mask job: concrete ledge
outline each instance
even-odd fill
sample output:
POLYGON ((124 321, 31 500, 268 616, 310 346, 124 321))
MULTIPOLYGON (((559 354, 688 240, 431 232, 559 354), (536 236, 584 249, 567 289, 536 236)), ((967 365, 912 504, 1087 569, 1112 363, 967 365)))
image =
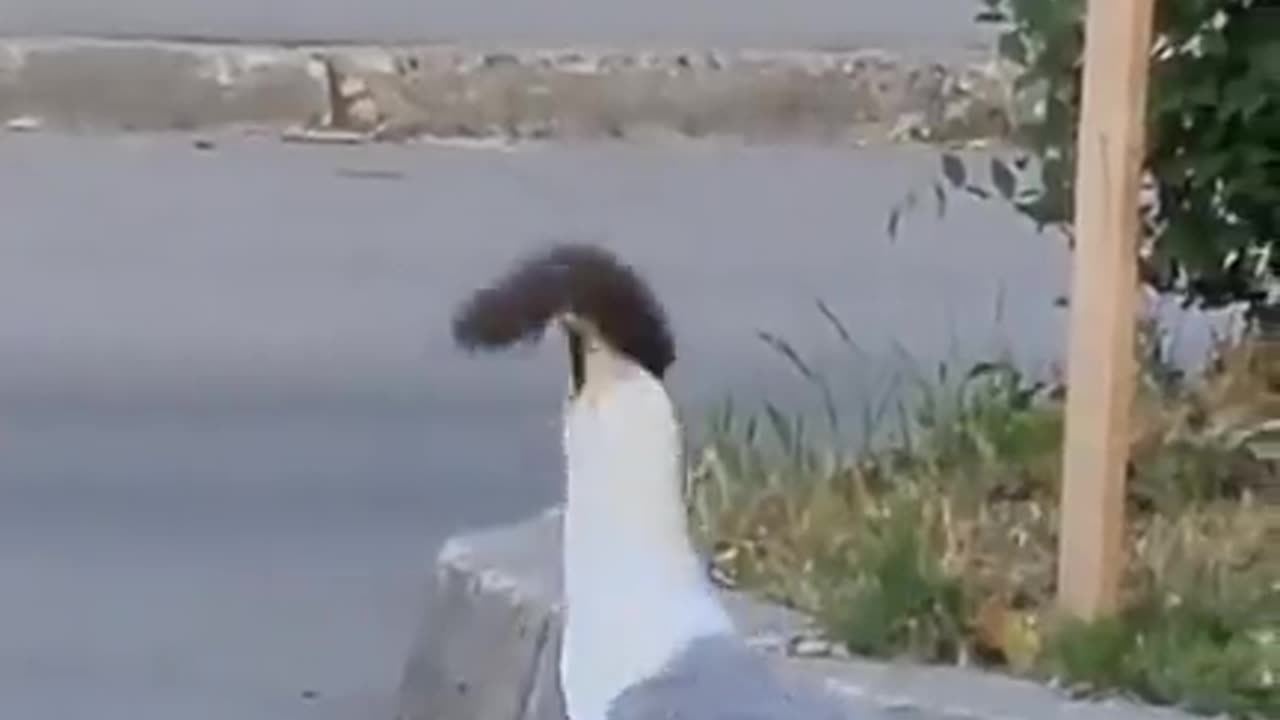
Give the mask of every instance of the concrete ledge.
MULTIPOLYGON (((552 510, 515 525, 456 537, 446 544, 437 558, 434 592, 403 674, 397 720, 563 720, 564 712, 558 684, 556 659, 560 640, 560 513, 552 510)), ((1118 701, 1094 702, 1073 701, 1041 685, 971 670, 792 656, 793 639, 807 628, 805 618, 784 609, 759 603, 739 594, 726 592, 724 596, 742 632, 786 672, 797 672, 828 685, 849 700, 851 711, 893 710, 896 717, 925 719, 1016 720, 1187 720, 1190 715, 1118 701)))
POLYGON ((271 46, 61 38, 28 38, 0 41, 0 118, 14 128, 181 130, 235 125, 320 128, 366 134, 370 139, 402 139, 415 136, 573 139, 622 138, 653 134, 698 137, 729 135, 756 140, 965 139, 1003 135, 1011 112, 1006 74, 996 64, 974 60, 929 61, 876 50, 747 52, 544 49, 499 51, 449 46, 271 46))
POLYGON ((233 124, 282 126, 322 117, 329 107, 323 65, 301 51, 281 48, 68 39, 20 39, 0 42, 0 116, 8 123, 72 129, 184 130, 233 124))

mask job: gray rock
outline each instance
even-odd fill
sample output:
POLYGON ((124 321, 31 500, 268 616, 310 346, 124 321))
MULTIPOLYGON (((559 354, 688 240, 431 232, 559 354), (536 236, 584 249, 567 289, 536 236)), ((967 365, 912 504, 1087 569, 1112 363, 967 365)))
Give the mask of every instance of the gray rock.
MULTIPOLYGON (((558 655, 561 625, 560 510, 556 509, 509 527, 457 537, 447 542, 438 556, 433 594, 402 678, 399 720, 562 720, 564 713, 558 678, 558 655)), ((739 594, 726 594, 726 601, 743 631, 762 649, 777 652, 785 647, 785 638, 804 625, 804 618, 782 608, 757 603, 739 594)))
MULTIPOLYGON (((561 627, 560 510, 554 509, 514 525, 454 537, 437 557, 435 588, 402 678, 397 720, 564 720, 557 661, 561 627)), ((781 671, 805 674, 848 698, 852 708, 884 708, 903 718, 1002 720, 1186 720, 1192 716, 1117 700, 1102 702, 1073 701, 1044 686, 999 675, 958 668, 928 667, 854 659, 792 657, 786 654, 791 641, 812 626, 803 615, 726 590, 723 597, 742 634, 776 661, 781 671)))
POLYGON ((456 538, 446 543, 438 558, 433 594, 406 667, 401 687, 400 720, 507 718, 511 720, 563 718, 563 712, 557 678, 557 650, 559 646, 559 569, 554 549, 559 545, 559 516, 545 515, 501 532, 456 538))

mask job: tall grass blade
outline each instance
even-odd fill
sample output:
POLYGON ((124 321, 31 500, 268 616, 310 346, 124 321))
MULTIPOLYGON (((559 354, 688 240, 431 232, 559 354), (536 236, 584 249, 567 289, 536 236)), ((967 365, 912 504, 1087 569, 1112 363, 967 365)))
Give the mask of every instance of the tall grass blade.
POLYGON ((785 358, 800 375, 811 382, 816 380, 816 374, 789 343, 777 335, 764 331, 757 331, 757 337, 773 350, 785 358))

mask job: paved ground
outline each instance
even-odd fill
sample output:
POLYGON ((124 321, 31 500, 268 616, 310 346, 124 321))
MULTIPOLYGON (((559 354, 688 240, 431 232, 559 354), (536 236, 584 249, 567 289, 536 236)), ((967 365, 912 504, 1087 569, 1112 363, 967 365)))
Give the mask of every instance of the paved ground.
POLYGON ((456 40, 478 42, 545 44, 576 43, 708 43, 734 45, 886 44, 895 47, 956 48, 981 37, 971 22, 978 0, 807 0, 728 4, 722 0, 509 0, 500 3, 469 0, 368 0, 358 3, 345 0, 133 0, 7 0, 1 32, 8 34, 39 33, 208 36, 250 40, 456 40))
POLYGON ((6 136, 0 187, 7 209, 0 244, 0 569, 0 717, 28 720, 150 720, 386 717, 378 707, 398 681, 436 541, 457 528, 515 518, 556 496, 556 413, 564 370, 557 344, 505 359, 467 360, 448 345, 447 320, 453 301, 525 247, 563 233, 599 236, 649 271, 675 314, 683 351, 676 386, 692 414, 726 392, 794 394, 799 386, 751 337, 756 328, 786 329, 802 347, 838 358, 809 301, 820 294, 846 316, 871 358, 844 364, 846 378, 860 378, 891 359, 894 337, 925 358, 942 356, 951 340, 973 347, 992 337, 992 309, 1001 283, 1009 298, 1002 323, 1028 359, 1053 355, 1061 318, 1048 304, 1063 281, 1060 250, 993 208, 960 202, 944 227, 922 216, 895 246, 883 237, 885 209, 906 186, 933 170, 925 151, 585 147, 501 152, 435 148, 328 149, 239 141, 202 153, 180 138, 70 138, 6 136))

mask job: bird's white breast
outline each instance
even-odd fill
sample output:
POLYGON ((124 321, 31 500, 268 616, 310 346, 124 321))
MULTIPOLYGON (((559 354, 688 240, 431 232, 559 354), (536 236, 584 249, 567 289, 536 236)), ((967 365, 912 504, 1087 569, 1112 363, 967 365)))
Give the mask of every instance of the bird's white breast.
POLYGON ((623 368, 608 385, 571 403, 566 415, 567 504, 564 532, 564 563, 567 618, 561 657, 562 682, 570 720, 604 720, 613 699, 629 686, 655 675, 695 638, 732 631, 728 617, 718 602, 689 541, 681 493, 680 433, 671 404, 661 384, 638 368, 623 368))

